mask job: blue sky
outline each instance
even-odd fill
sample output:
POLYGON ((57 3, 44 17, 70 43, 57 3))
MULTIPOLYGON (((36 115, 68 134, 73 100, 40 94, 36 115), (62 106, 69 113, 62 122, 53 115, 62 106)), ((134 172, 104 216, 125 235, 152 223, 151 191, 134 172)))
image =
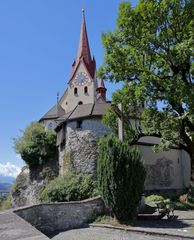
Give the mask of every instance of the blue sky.
MULTIPOLYGON (((10 163, 20 167, 25 164, 14 152, 12 139, 20 134, 20 130, 24 129, 31 122, 38 119, 50 108, 55 104, 58 90, 61 96, 66 87, 72 64, 76 55, 80 33, 81 19, 82 0, 71 1, 65 0, 0 0, 0 91, 1 89, 0 100, 1 121, 0 130, 0 164, 5 164, 10 163)), ((98 68, 103 62, 103 49, 101 39, 101 33, 114 29, 118 12, 118 7, 121 0, 99 0, 93 1, 89 0, 85 0, 84 5, 88 32, 91 50, 96 59, 98 68)), ((108 90, 108 98, 111 99, 111 94, 119 86, 112 84, 106 83, 108 90)), ((135 5, 138 0, 134 0, 131 4, 135 5)))

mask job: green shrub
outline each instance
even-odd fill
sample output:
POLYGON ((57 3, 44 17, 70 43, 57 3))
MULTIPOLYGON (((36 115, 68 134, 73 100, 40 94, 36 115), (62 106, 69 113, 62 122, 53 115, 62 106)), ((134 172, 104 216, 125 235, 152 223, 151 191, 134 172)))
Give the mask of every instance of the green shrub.
POLYGON ((55 160, 57 154, 56 139, 56 134, 52 131, 48 130, 47 131, 43 125, 37 122, 33 122, 26 128, 21 136, 15 139, 14 140, 14 144, 16 152, 21 155, 21 157, 26 163, 29 167, 35 167, 44 165, 47 162, 51 160, 55 160))
POLYGON ((59 173, 55 171, 49 167, 45 167, 47 168, 43 168, 42 173, 42 174, 45 180, 46 179, 48 181, 54 180, 57 176, 58 174, 59 173))
POLYGON ((166 200, 165 199, 163 196, 159 195, 150 195, 146 197, 146 201, 151 202, 158 202, 166 200))
POLYGON ((178 210, 194 210, 194 203, 189 202, 185 201, 179 201, 181 202, 176 202, 175 205, 175 209, 178 210))
POLYGON ((98 224, 107 224, 114 220, 111 216, 105 215, 101 216, 98 216, 95 220, 94 222, 98 224))
POLYGON ((46 188, 41 191, 40 196, 41 201, 46 202, 57 202, 76 201, 83 200, 95 196, 93 195, 98 195, 97 191, 96 190, 96 185, 95 183, 90 176, 87 175, 82 173, 81 173, 68 172, 63 176, 58 177, 50 182, 46 187, 46 188))
POLYGON ((1 202, 0 209, 1 211, 9 209, 12 207, 11 202, 12 199, 10 194, 6 199, 1 202))
POLYGON ((98 180, 99 188, 106 206, 110 209, 116 218, 121 221, 127 221, 132 219, 135 217, 138 204, 141 199, 142 194, 144 189, 144 182, 146 173, 139 153, 136 149, 131 147, 126 143, 121 141, 116 137, 111 135, 101 139, 99 143, 98 173, 98 180))
POLYGON ((151 202, 156 202, 165 201, 163 202, 173 204, 175 209, 178 210, 194 210, 194 199, 190 196, 189 195, 187 200, 183 200, 181 199, 187 198, 186 195, 154 195, 150 195, 146 197, 146 201, 151 202))

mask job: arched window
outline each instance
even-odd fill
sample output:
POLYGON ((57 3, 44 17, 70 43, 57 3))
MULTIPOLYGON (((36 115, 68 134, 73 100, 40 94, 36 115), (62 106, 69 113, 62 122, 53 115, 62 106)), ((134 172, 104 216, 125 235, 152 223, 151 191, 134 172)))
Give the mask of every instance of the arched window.
POLYGON ((78 105, 82 105, 83 103, 84 102, 80 101, 79 100, 78 105))
POLYGON ((77 95, 78 94, 78 90, 75 86, 74 91, 74 95, 77 95))
POLYGON ((86 85, 84 88, 84 94, 88 94, 88 87, 86 85))

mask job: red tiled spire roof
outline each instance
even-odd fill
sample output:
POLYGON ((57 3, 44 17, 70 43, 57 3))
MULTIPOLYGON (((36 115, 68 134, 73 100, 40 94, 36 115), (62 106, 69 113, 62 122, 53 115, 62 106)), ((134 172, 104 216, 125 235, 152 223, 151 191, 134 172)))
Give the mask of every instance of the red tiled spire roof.
POLYGON ((105 88, 104 80, 102 79, 100 79, 100 86, 98 87, 102 88, 105 88))
POLYGON ((84 10, 82 10, 82 21, 80 37, 79 46, 78 48, 77 59, 81 59, 83 57, 86 63, 87 61, 88 65, 91 61, 91 57, 89 43, 87 34, 86 23, 85 17, 84 10))
POLYGON ((82 8, 82 21, 80 37, 79 44, 78 48, 77 57, 72 66, 72 70, 70 78, 70 80, 72 79, 78 66, 81 61, 83 61, 89 74, 90 74, 91 78, 94 78, 96 69, 96 63, 94 58, 94 56, 92 60, 91 56, 89 42, 87 34, 86 22, 85 17, 84 11, 82 8))

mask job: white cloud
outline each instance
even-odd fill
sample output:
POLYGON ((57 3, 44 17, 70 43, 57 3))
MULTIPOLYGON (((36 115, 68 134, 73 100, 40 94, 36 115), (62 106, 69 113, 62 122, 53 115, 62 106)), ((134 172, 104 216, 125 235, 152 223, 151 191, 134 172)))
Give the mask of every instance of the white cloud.
POLYGON ((20 154, 16 154, 16 158, 22 160, 20 154))
POLYGON ((20 172, 21 170, 21 168, 9 162, 5 163, 7 164, 0 164, 0 175, 3 176, 7 176, 16 178, 20 172))

